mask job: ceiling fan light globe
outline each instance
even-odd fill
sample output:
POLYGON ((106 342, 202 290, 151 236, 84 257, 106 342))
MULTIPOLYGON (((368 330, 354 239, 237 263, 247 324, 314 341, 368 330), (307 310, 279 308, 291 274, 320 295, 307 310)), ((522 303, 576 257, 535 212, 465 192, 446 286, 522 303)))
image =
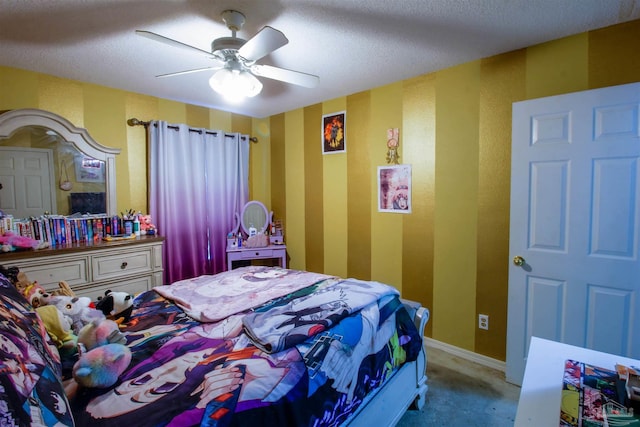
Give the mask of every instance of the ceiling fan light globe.
POLYGON ((210 87, 215 91, 224 95, 226 83, 233 77, 231 76, 232 72, 228 69, 224 68, 215 72, 210 79, 209 82, 210 87))
POLYGON ((229 102, 233 104, 238 104, 242 102, 242 101, 246 99, 247 98, 242 95, 240 95, 236 93, 228 93, 223 95, 224 99, 229 102))
POLYGON ((212 89, 223 96, 230 101, 236 102, 246 97, 252 97, 258 94, 262 89, 262 84, 257 78, 247 71, 241 71, 231 70, 226 68, 219 70, 210 78, 209 83, 212 89))
POLYGON ((238 82, 241 83, 242 89, 240 90, 244 91, 246 97, 253 97, 260 93, 263 87, 262 83, 252 74, 246 71, 242 71, 238 77, 238 82))

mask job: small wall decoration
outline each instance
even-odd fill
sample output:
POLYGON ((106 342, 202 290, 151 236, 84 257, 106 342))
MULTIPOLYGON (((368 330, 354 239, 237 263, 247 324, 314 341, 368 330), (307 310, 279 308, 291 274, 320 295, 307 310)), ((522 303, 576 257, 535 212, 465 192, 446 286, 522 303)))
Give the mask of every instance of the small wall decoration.
POLYGON ((334 113, 322 116, 322 140, 323 154, 345 153, 346 149, 346 135, 345 131, 346 119, 346 111, 334 113))
POLYGON ((76 181, 81 182, 85 182, 100 183, 105 181, 105 165, 103 161, 84 156, 75 159, 75 167, 76 181))
POLYGON ((406 213, 411 213, 411 165, 397 165, 393 166, 378 166, 378 210, 381 212, 406 213))
POLYGON ((399 164, 400 155, 399 154, 399 128, 388 128, 387 131, 387 151, 386 160, 388 164, 399 164))

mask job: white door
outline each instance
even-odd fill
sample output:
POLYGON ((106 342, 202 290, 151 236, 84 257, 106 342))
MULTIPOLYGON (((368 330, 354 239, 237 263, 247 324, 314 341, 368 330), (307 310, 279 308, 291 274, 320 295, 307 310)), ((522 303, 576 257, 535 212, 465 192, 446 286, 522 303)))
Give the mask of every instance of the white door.
POLYGON ((40 216, 46 211, 56 213, 51 201, 56 199, 52 184, 53 180, 53 155, 51 150, 43 149, 6 147, 0 147, 0 183, 2 187, 0 191, 0 209, 6 214, 10 214, 17 218, 23 218, 31 216, 40 216))
POLYGON ((640 84, 632 84, 514 103, 513 108, 510 249, 506 376, 508 381, 521 385, 530 338, 534 336, 633 358, 640 358, 640 264, 638 251, 640 220, 640 84))

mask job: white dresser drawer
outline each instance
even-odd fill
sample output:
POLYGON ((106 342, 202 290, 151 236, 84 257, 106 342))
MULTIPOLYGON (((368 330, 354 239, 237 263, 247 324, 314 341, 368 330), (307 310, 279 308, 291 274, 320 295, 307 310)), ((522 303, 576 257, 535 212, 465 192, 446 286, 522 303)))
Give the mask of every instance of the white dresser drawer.
POLYGON ((49 248, 36 251, 13 252, 0 255, 0 264, 6 267, 17 267, 25 274, 30 282, 36 281, 48 291, 59 290, 59 282, 64 281, 69 284, 76 295, 88 296, 94 301, 107 290, 126 292, 130 294, 137 294, 163 284, 163 238, 159 236, 143 236, 131 240, 95 243, 91 245, 71 245, 67 247, 49 248))
POLYGON ((36 281, 47 290, 59 289, 59 281, 65 281, 73 287, 86 284, 89 282, 87 278, 87 258, 81 258, 65 261, 45 264, 19 265, 20 271, 24 272, 30 281, 36 281))
POLYGON ((104 297, 107 290, 115 292, 124 292, 135 296, 142 292, 152 288, 152 277, 148 276, 144 276, 139 278, 120 281, 113 283, 97 286, 89 286, 78 290, 74 290, 77 296, 85 296, 91 298, 92 301, 97 301, 98 297, 104 297))
POLYGON ((149 272, 153 271, 152 258, 151 250, 148 247, 146 250, 114 253, 115 254, 96 255, 92 256, 92 277, 93 281, 97 281, 129 276, 135 274, 149 272))

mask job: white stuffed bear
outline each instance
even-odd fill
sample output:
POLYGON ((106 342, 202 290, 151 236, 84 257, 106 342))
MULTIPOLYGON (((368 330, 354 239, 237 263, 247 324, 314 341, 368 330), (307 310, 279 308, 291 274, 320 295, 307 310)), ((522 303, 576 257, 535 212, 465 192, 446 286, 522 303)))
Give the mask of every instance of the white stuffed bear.
POLYGON ((55 305, 68 320, 71 325, 72 330, 75 335, 78 335, 83 326, 94 321, 101 321, 106 318, 102 312, 92 307, 92 302, 90 298, 86 297, 54 296, 49 299, 48 304, 51 305, 55 305))

